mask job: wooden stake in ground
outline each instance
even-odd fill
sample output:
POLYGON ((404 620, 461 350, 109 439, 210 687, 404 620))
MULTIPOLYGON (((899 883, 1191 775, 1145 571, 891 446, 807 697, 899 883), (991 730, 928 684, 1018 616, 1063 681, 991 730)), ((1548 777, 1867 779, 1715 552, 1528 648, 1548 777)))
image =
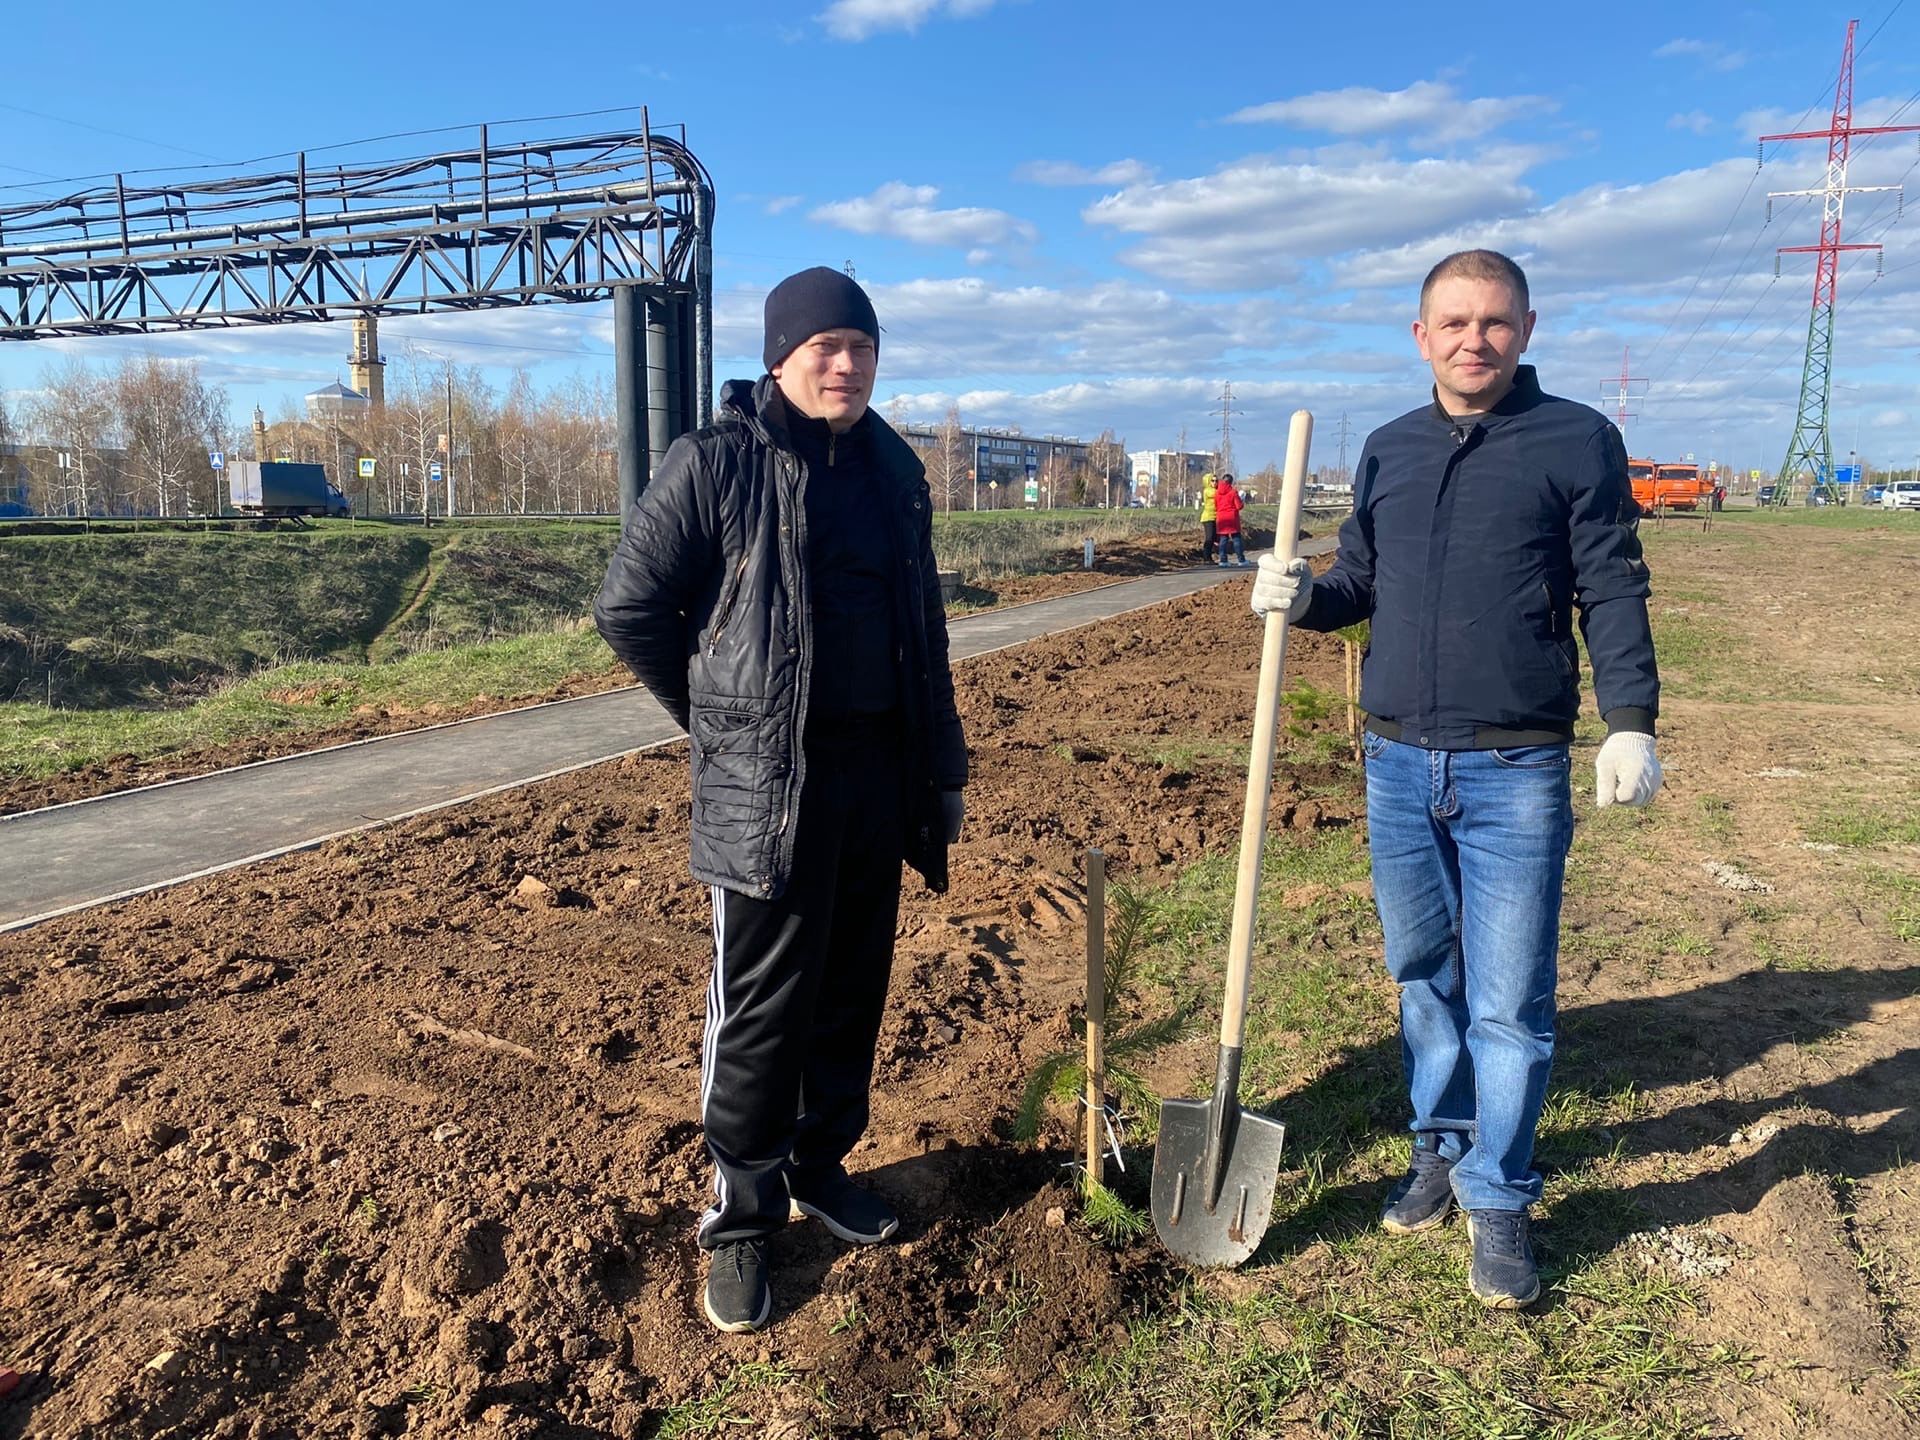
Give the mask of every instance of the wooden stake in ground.
POLYGON ((1096 847, 1087 850, 1087 994, 1086 1007, 1087 1055, 1086 1105, 1087 1109, 1087 1168, 1091 1184, 1104 1184, 1104 1111, 1105 909, 1104 853, 1096 847))
POLYGON ((1352 756, 1357 761, 1361 756, 1360 727, 1358 717, 1358 703, 1360 674, 1359 649, 1350 637, 1343 637, 1346 672, 1346 721, 1352 756))

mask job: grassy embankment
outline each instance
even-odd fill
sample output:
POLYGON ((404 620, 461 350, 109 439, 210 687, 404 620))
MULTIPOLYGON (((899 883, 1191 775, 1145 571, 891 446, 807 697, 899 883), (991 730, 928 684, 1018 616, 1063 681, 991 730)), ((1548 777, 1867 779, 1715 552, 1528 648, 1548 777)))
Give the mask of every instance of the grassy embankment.
MULTIPOLYGON (((617 536, 611 522, 416 527, 330 524, 305 532, 152 533, 9 537, 0 548, 0 776, 39 778, 121 755, 147 757, 277 732, 321 729, 364 707, 414 713, 538 695, 573 677, 603 673, 615 662, 584 620, 617 536)), ((935 516, 938 559, 978 590, 997 577, 1055 569, 1086 533, 1102 545, 1125 535, 1191 527, 1184 513, 1067 511, 935 516)))

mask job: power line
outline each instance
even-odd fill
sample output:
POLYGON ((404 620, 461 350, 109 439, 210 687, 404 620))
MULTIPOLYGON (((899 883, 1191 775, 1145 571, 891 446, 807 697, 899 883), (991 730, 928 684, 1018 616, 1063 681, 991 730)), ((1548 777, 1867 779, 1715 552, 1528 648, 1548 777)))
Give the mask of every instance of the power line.
POLYGON ((9 103, 0 102, 0 108, 39 119, 69 126, 178 152, 217 162, 217 158, 205 152, 117 130, 42 112, 9 103))
MULTIPOLYGON (((1820 190, 1796 192, 1822 197, 1822 219, 1818 245, 1780 246, 1779 253, 1815 253, 1816 263, 1812 304, 1795 425, 1778 477, 1775 504, 1786 504, 1803 468, 1811 471, 1814 485, 1826 482, 1832 475, 1832 449, 1829 423, 1838 272, 1841 252, 1884 254, 1877 241, 1843 243, 1845 198, 1850 194, 1893 188, 1849 186, 1848 171, 1854 129, 1853 108, 1857 21, 1849 21, 1836 82, 1831 124, 1823 131, 1760 136, 1760 142, 1823 138, 1829 141, 1825 181, 1820 190)), ((1920 131, 1920 126, 1888 126, 1863 127, 1882 134, 1920 131)))
POLYGON ((1221 441, 1218 465, 1222 473, 1232 472, 1233 460, 1231 438, 1231 416, 1244 413, 1233 406, 1232 381, 1225 381, 1218 402, 1219 408, 1208 413, 1219 416, 1221 423, 1221 441))
MULTIPOLYGON (((1741 195, 1734 205, 1726 223, 1707 260, 1695 277, 1680 305, 1670 317, 1665 328, 1652 344, 1651 353, 1662 362, 1661 375, 1667 374, 1674 362, 1663 357, 1661 348, 1678 323, 1680 317, 1691 302, 1701 282, 1712 269, 1726 238, 1758 179, 1759 171, 1758 165, 1741 195)), ((1829 82, 1806 108, 1800 117, 1790 128, 1797 131, 1834 90, 1839 80, 1837 76, 1833 82, 1829 82)), ((1864 52, 1903 6, 1906 0, 1894 0, 1893 4, 1875 28, 1860 53, 1864 52)), ((1723 288, 1722 294, 1708 310, 1709 319, 1726 292, 1723 288)), ((1693 333, 1698 334, 1698 325, 1693 333)), ((1743 255, 1741 265, 1746 260, 1743 255)), ((1740 268, 1736 264, 1735 273, 1740 268)))

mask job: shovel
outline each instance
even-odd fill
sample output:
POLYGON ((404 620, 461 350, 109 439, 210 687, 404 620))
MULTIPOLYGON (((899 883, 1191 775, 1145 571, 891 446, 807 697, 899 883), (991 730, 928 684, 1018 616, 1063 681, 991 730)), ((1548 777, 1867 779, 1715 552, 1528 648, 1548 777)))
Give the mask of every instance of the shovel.
MULTIPOLYGON (((1210 1099, 1167 1100, 1162 1102, 1151 1189, 1151 1209, 1157 1233, 1169 1252, 1195 1266, 1236 1266, 1256 1250, 1270 1221, 1285 1130, 1280 1121, 1242 1110, 1237 1099, 1263 841, 1266 830, 1288 626, 1284 611, 1266 616, 1238 867, 1215 1085, 1210 1099)), ((1292 415, 1274 550, 1283 564, 1294 559, 1312 426, 1311 412, 1299 410, 1292 415)))

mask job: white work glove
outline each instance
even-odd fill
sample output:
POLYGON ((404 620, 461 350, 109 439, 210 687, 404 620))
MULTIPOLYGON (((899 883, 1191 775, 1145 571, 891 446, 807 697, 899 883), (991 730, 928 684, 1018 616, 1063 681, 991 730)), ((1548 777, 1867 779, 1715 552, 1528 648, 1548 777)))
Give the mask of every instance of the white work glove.
POLYGON ((1250 603, 1254 614, 1264 617, 1272 612, 1284 610, 1290 623, 1298 621, 1305 613, 1310 602, 1313 579, 1307 561, 1299 557, 1284 563, 1270 552, 1259 557, 1250 603))
POLYGON ((964 819, 965 811, 963 794, 956 790, 941 791, 945 844, 952 845, 958 842, 964 819))
POLYGON ((1599 808, 1616 803, 1631 807, 1643 806, 1650 801, 1662 784, 1662 770, 1655 753, 1654 736, 1623 731, 1609 735, 1601 745, 1596 758, 1596 795, 1599 808))

